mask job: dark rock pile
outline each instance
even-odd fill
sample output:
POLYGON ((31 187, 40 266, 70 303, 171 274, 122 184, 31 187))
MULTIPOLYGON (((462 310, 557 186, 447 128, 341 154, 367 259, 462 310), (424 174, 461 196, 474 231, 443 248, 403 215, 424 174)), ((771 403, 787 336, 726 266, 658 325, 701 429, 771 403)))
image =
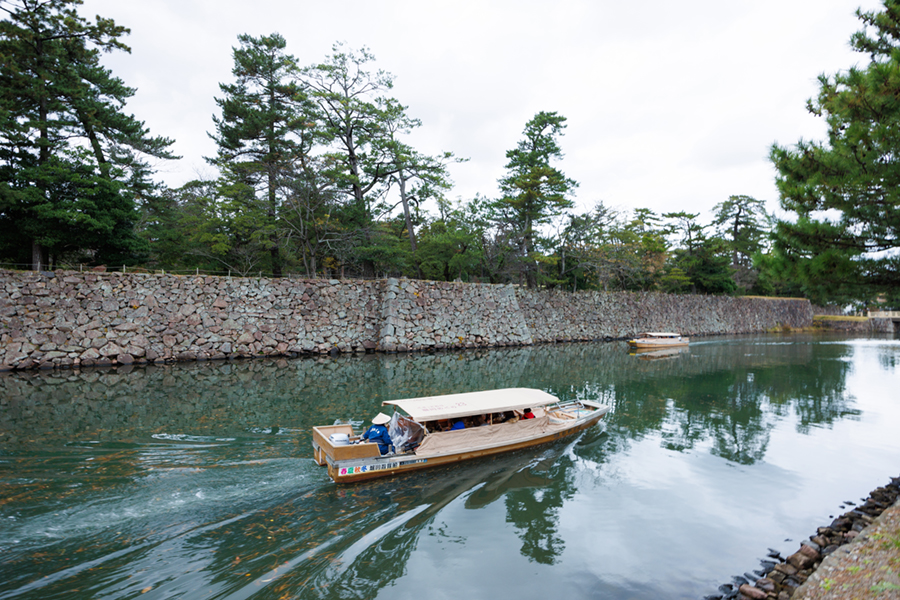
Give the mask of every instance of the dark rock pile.
MULTIPOLYGON (((705 596, 705 600, 787 600, 818 567, 826 556, 855 539, 860 532, 885 510, 894 504, 900 494, 900 478, 892 478, 891 483, 875 490, 859 505, 833 520, 829 526, 821 527, 806 541, 802 541, 799 550, 784 559, 777 551, 770 549, 767 558, 761 561, 761 568, 732 578, 732 583, 720 585, 717 593, 705 596)), ((845 502, 843 506, 854 506, 853 502, 845 502)))

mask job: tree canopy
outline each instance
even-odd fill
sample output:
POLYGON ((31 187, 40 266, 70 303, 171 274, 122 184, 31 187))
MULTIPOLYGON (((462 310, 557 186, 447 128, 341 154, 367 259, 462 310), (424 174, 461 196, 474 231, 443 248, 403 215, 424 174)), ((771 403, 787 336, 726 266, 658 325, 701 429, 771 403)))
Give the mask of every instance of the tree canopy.
POLYGON ((135 204, 158 191, 149 178, 150 170, 144 157, 175 158, 167 151, 172 140, 150 136, 143 123, 121 109, 134 91, 100 64, 100 53, 129 48, 120 40, 129 30, 99 16, 92 22, 80 17, 75 9, 80 0, 2 0, 0 8, 6 15, 0 23, 0 238, 1 252, 22 258, 25 253, 35 269, 67 253, 87 253, 95 261, 133 262, 147 252, 144 243, 134 232, 138 217, 135 204))
POLYGON ((868 56, 868 64, 831 75, 820 75, 818 96, 808 102, 808 110, 827 123, 827 138, 823 141, 801 141, 791 148, 773 145, 770 156, 778 172, 777 181, 782 208, 795 214, 795 219, 778 222, 776 230, 775 255, 771 265, 782 279, 796 279, 811 298, 822 303, 872 299, 881 296, 895 304, 900 298, 900 0, 885 0, 883 11, 856 12, 865 27, 851 37, 851 47, 868 56))
POLYGON ((520 139, 505 154, 505 170, 492 194, 451 199, 450 165, 462 161, 449 152, 425 153, 410 142, 422 122, 393 94, 394 76, 378 67, 370 50, 335 44, 323 59, 301 66, 281 34, 240 35, 232 50, 232 69, 222 77, 209 135, 216 142, 215 176, 170 190, 153 182, 147 157, 172 158, 169 139, 151 136, 143 123, 123 110, 134 91, 99 63, 103 52, 129 50, 121 40, 129 31, 102 16, 90 22, 76 13, 80 0, 0 0, 0 158, 0 259, 41 268, 49 264, 100 263, 242 275, 266 273, 276 277, 296 273, 309 277, 407 277, 517 284, 572 290, 622 290, 709 293, 754 293, 761 289, 788 290, 767 253, 768 218, 759 200, 736 194, 718 204, 712 224, 701 222, 699 213, 683 211, 658 215, 649 209, 615 210, 597 199, 589 210, 579 211, 574 201, 578 183, 564 174, 561 141, 568 122, 557 111, 540 111, 526 122, 520 139))
POLYGON ((518 241, 519 256, 527 285, 533 288, 537 283, 538 266, 544 257, 537 250, 538 228, 573 205, 570 194, 578 185, 550 162, 561 159, 563 155, 557 140, 563 134, 566 118, 556 113, 541 111, 527 122, 523 133, 524 137, 514 149, 507 151, 507 175, 500 180, 500 190, 503 195, 494 205, 496 212, 511 229, 512 236, 518 241))
POLYGON ((289 190, 295 165, 312 146, 311 135, 304 135, 309 118, 306 96, 294 78, 297 70, 296 58, 285 53, 286 41, 278 34, 256 37, 244 34, 238 37, 240 46, 233 49, 235 83, 219 85, 224 97, 215 99, 222 112, 222 117, 213 117, 216 133, 210 136, 217 142, 218 154, 209 161, 221 169, 227 198, 238 203, 244 220, 250 227, 254 241, 269 254, 271 271, 276 278, 282 275, 280 232, 277 224, 285 192, 289 190))

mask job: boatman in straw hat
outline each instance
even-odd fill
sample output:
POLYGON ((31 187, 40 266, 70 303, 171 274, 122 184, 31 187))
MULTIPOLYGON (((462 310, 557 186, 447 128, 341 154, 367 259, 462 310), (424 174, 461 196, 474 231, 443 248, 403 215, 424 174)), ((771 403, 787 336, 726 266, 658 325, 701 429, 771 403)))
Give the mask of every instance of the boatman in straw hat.
POLYGON ((392 442, 390 438, 386 424, 390 422, 391 418, 387 415, 383 413, 378 413, 372 420, 373 425, 369 427, 367 431, 361 435, 361 440, 366 440, 378 443, 380 454, 387 454, 390 449, 392 442))

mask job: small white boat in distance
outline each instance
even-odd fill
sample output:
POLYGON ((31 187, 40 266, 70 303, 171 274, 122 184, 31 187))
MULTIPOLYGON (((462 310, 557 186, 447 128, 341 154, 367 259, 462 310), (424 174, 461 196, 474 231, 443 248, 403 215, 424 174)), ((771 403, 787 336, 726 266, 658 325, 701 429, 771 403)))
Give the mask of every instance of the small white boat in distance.
POLYGON ((659 349, 672 347, 685 346, 689 345, 689 338, 673 332, 647 332, 639 334, 636 338, 627 341, 627 343, 634 348, 643 349, 659 349))
POLYGON ((675 346, 671 347, 665 347, 661 348, 657 347, 647 348, 631 348, 629 354, 643 360, 657 360, 677 358, 682 354, 688 354, 690 349, 686 346, 675 346))
POLYGON ((355 435, 350 424, 313 427, 313 456, 318 465, 327 466, 329 475, 337 483, 353 482, 447 464, 524 448, 553 441, 583 430, 597 423, 609 410, 608 406, 586 400, 562 402, 555 396, 541 390, 524 388, 510 388, 494 390, 387 401, 382 405, 395 407, 388 430, 393 444, 391 452, 381 456, 378 443, 369 443, 355 435), (446 425, 462 420, 466 428, 446 430, 446 425), (532 413, 534 418, 525 418, 526 411, 532 413))

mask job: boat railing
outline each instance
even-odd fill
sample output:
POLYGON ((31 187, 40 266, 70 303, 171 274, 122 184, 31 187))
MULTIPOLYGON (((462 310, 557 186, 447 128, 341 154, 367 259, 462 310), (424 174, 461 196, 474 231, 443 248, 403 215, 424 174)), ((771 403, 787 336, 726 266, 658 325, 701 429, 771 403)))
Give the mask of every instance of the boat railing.
POLYGON ((548 412, 554 412, 567 418, 571 418, 576 419, 580 417, 568 413, 579 413, 583 410, 589 410, 582 400, 576 399, 574 400, 558 401, 556 404, 549 405, 544 409, 548 412))

